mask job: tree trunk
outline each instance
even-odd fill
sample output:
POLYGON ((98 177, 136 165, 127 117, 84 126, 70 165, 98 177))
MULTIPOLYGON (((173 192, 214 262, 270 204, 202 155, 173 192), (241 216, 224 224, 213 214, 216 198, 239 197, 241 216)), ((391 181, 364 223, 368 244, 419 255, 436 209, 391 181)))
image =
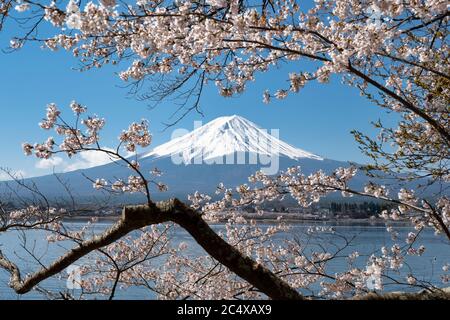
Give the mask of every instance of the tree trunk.
POLYGON ((125 207, 120 220, 110 228, 103 233, 95 236, 91 239, 85 240, 49 265, 22 280, 19 268, 0 253, 0 266, 11 274, 10 285, 17 293, 22 294, 27 293, 42 281, 57 274, 78 260, 91 252, 108 245, 121 238, 130 232, 147 226, 167 222, 173 222, 179 225, 192 235, 199 245, 203 247, 207 253, 253 286, 272 299, 303 299, 302 295, 268 269, 257 263, 252 259, 244 255, 217 235, 202 218, 200 214, 176 199, 148 205, 125 207))

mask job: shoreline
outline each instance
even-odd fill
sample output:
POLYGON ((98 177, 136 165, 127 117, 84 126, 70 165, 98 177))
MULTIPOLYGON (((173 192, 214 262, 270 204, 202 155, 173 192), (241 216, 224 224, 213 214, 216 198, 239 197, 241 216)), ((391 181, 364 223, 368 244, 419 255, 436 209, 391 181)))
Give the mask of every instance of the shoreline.
MULTIPOLYGON (((378 218, 376 219, 365 218, 359 219, 350 218, 334 219, 322 219, 300 218, 286 217, 280 220, 273 217, 259 217, 251 216, 246 219, 252 219, 261 224, 268 223, 273 224, 281 222, 292 224, 309 224, 313 225, 330 224, 341 225, 343 226, 348 225, 352 226, 359 225, 380 226, 384 226, 386 221, 378 218)), ((61 218, 65 222, 87 222, 93 219, 97 219, 97 222, 102 223, 114 223, 120 219, 120 215, 108 216, 68 216, 61 218)), ((389 223, 397 225, 409 225, 409 220, 401 220, 399 221, 389 221, 389 223)), ((225 220, 217 222, 219 224, 223 224, 227 221, 225 220)))

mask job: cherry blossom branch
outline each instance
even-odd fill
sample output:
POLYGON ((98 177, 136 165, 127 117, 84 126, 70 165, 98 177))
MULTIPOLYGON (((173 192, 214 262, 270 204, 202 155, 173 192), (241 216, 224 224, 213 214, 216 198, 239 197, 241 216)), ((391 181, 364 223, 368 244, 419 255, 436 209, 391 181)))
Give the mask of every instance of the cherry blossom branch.
MULTIPOLYGON (((239 199, 233 197, 232 189, 225 189, 223 185, 218 186, 217 194, 224 193, 223 199, 209 203, 210 197, 196 193, 189 197, 195 208, 200 208, 206 215, 227 210, 233 210, 237 206, 242 207, 250 205, 258 205, 266 201, 272 201, 289 195, 301 205, 306 207, 333 192, 339 191, 345 196, 356 195, 385 201, 397 205, 399 210, 393 211, 392 218, 398 219, 399 213, 410 211, 417 213, 425 221, 433 223, 437 231, 443 231, 448 239, 450 235, 448 221, 448 199, 442 197, 439 203, 441 210, 441 216, 425 199, 422 206, 418 205, 419 200, 412 191, 401 189, 397 199, 388 196, 389 191, 385 186, 377 185, 371 182, 365 186, 364 191, 355 190, 348 187, 348 183, 356 173, 356 169, 352 167, 348 168, 338 168, 332 175, 327 175, 321 171, 306 176, 300 173, 300 167, 293 167, 275 177, 270 177, 259 172, 249 177, 249 181, 256 186, 252 188, 245 184, 236 188, 239 199)), ((387 212, 382 212, 381 216, 389 218, 387 212)))
POLYGON ((371 84, 382 92, 386 94, 399 102, 406 108, 414 113, 419 116, 430 124, 442 137, 444 142, 450 147, 450 133, 447 129, 442 126, 434 119, 421 109, 417 107, 394 92, 390 90, 362 72, 355 68, 350 64, 348 66, 348 70, 356 75, 365 81, 371 84))
POLYGON ((436 218, 436 220, 441 228, 445 233, 448 239, 450 240, 450 230, 448 226, 445 223, 440 215, 432 205, 425 199, 424 202, 428 205, 430 209, 430 213, 435 220, 436 218))
POLYGON ((106 246, 121 238, 130 232, 147 226, 171 221, 176 223, 188 231, 197 242, 214 258, 239 276, 253 285, 272 299, 302 299, 301 295, 269 270, 245 256, 218 236, 201 217, 202 216, 176 199, 158 203, 153 207, 143 206, 125 207, 120 220, 114 225, 102 234, 84 241, 48 266, 22 280, 19 268, 0 253, 0 266, 8 271, 11 275, 10 285, 18 294, 24 294, 44 280, 59 273, 76 261, 93 251, 106 246))

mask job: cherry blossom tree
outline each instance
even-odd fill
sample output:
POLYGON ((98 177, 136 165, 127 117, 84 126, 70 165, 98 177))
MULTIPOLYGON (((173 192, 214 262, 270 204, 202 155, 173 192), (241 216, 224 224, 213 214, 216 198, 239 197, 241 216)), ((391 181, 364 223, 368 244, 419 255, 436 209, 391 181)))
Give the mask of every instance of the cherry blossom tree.
MULTIPOLYGON (((47 242, 72 241, 76 246, 51 264, 23 278, 17 265, 0 252, 0 266, 11 274, 10 286, 18 293, 23 294, 35 288, 42 281, 61 272, 75 262, 87 256, 96 263, 85 265, 82 270, 84 277, 82 282, 83 294, 108 294, 112 300, 118 287, 143 286, 155 293, 161 298, 259 298, 263 294, 274 299, 301 299, 306 297, 297 290, 311 290, 311 296, 336 297, 360 296, 372 292, 367 280, 375 279, 377 291, 382 289, 382 277, 390 270, 401 270, 406 255, 421 255, 426 250, 424 246, 416 246, 421 231, 428 225, 448 235, 448 221, 441 221, 440 216, 448 214, 440 207, 436 213, 426 205, 419 206, 413 193, 402 189, 397 198, 389 198, 386 188, 369 183, 363 191, 350 190, 348 183, 356 173, 356 168, 340 168, 332 175, 325 175, 322 171, 304 177, 298 168, 291 168, 274 178, 258 172, 248 180, 255 186, 242 185, 232 190, 219 185, 216 192, 224 197, 217 201, 211 201, 211 197, 197 192, 188 197, 192 204, 188 206, 176 199, 159 203, 152 202, 153 189, 164 191, 167 187, 156 180, 160 173, 157 169, 147 174, 142 172, 138 161, 122 156, 120 151, 136 150, 138 146, 147 147, 152 139, 146 121, 133 123, 119 135, 119 144, 116 150, 101 148, 99 142, 100 133, 106 122, 98 116, 84 116, 87 108, 73 101, 70 106, 75 116, 75 123, 70 124, 62 118, 60 109, 54 104, 48 104, 46 116, 39 126, 45 130, 54 130, 62 139, 48 138, 44 143, 22 144, 25 154, 47 159, 62 152, 71 157, 81 152, 94 151, 107 153, 115 160, 126 164, 132 173, 127 180, 108 181, 102 178, 92 179, 93 188, 114 193, 143 193, 147 200, 145 205, 124 207, 121 219, 110 228, 99 235, 89 231, 91 223, 80 230, 69 230, 62 221, 65 212, 51 207, 33 206, 18 210, 4 211, 2 232, 9 229, 30 230, 44 230, 48 233, 47 242), (346 196, 355 194, 389 201, 397 204, 398 208, 380 215, 386 218, 395 220, 401 215, 409 215, 418 232, 409 234, 404 246, 396 244, 389 248, 381 248, 382 256, 371 256, 365 269, 355 267, 354 261, 359 255, 358 251, 347 255, 340 254, 352 242, 330 230, 310 230, 311 234, 319 232, 321 237, 327 233, 344 240, 341 246, 333 239, 328 248, 322 244, 319 250, 305 253, 304 243, 294 240, 286 240, 281 247, 272 237, 289 228, 283 223, 265 229, 240 214, 239 207, 251 205, 260 206, 263 202, 277 200, 288 194, 304 206, 308 206, 330 193, 340 191, 346 196), (173 223, 183 227, 210 256, 194 258, 184 254, 185 245, 173 246, 167 234, 173 223), (328 274, 327 264, 334 259, 347 259, 350 270, 337 274, 328 274), (227 219, 225 234, 218 234, 207 223, 227 219), (319 282, 322 290, 316 293, 311 287, 319 282), (130 234, 137 229, 140 235, 136 237, 130 234)), ((405 280, 410 286, 428 289, 425 293, 435 298, 446 293, 433 285, 416 279, 412 274, 405 280)))
MULTIPOLYGON (((224 197, 216 202, 207 195, 192 193, 190 206, 174 200, 158 204, 151 200, 152 188, 161 189, 167 188, 139 170, 139 163, 120 155, 122 145, 129 151, 150 145, 151 139, 146 121, 134 123, 120 135, 120 144, 116 152, 102 149, 98 143, 99 133, 105 122, 99 117, 82 118, 85 132, 63 121, 56 105, 48 105, 46 119, 40 124, 43 129, 54 129, 64 140, 58 144, 51 138, 40 144, 24 144, 24 152, 44 159, 62 151, 70 156, 82 151, 97 150, 127 164, 134 173, 127 181, 93 180, 94 187, 112 192, 143 192, 147 199, 146 206, 124 208, 122 219, 103 235, 88 239, 74 238, 80 245, 47 268, 22 280, 18 268, 4 256, 0 256, 0 265, 11 273, 13 289, 21 293, 27 292, 44 279, 58 273, 78 259, 95 251, 101 256, 98 268, 109 269, 108 277, 96 277, 87 289, 104 291, 103 287, 110 283, 150 285, 136 276, 137 269, 147 264, 148 278, 157 283, 151 289, 166 298, 199 297, 254 297, 258 291, 272 298, 304 298, 298 291, 324 279, 333 280, 321 284, 322 294, 335 297, 360 296, 370 292, 365 283, 368 277, 375 278, 376 289, 381 290, 388 270, 400 270, 406 255, 420 255, 427 249, 419 244, 421 231, 430 227, 440 236, 450 242, 450 200, 448 195, 450 134, 449 125, 449 91, 448 2, 439 0, 405 1, 386 0, 368 1, 318 0, 307 6, 293 0, 231 1, 139 1, 127 3, 105 0, 83 4, 73 0, 47 2, 22 0, 2 0, 0 4, 0 28, 13 24, 20 24, 26 32, 11 39, 10 50, 17 50, 29 42, 36 42, 51 50, 63 49, 71 52, 87 70, 110 64, 125 65, 119 77, 132 85, 142 98, 157 101, 171 96, 180 100, 182 114, 199 109, 204 86, 213 83, 225 98, 244 92, 247 84, 285 61, 298 67, 298 71, 287 74, 288 86, 269 88, 262 93, 264 103, 295 94, 311 82, 327 83, 332 75, 336 75, 375 104, 401 117, 396 128, 385 127, 381 122, 373 123, 381 132, 375 139, 355 130, 354 135, 363 152, 374 160, 363 169, 371 176, 392 176, 398 181, 424 181, 417 191, 402 188, 396 195, 390 187, 371 182, 362 191, 349 188, 349 182, 356 173, 356 168, 340 168, 330 175, 319 171, 306 177, 299 168, 292 168, 275 176, 267 176, 260 172, 249 178, 249 184, 230 189, 220 185, 217 191, 224 197), (308 206, 333 192, 379 199, 396 205, 394 209, 380 213, 395 239, 395 228, 389 225, 390 220, 409 219, 414 229, 405 240, 407 245, 396 244, 369 257, 365 270, 350 264, 347 272, 331 275, 326 273, 325 264, 340 253, 326 251, 303 255, 300 244, 291 241, 279 250, 267 240, 275 230, 263 230, 235 213, 240 206, 258 205, 291 196, 301 205, 308 206), (165 247, 164 230, 148 231, 150 240, 137 241, 140 262, 130 268, 126 258, 114 254, 118 247, 131 251, 130 243, 120 239, 131 231, 171 221, 186 229, 211 257, 201 257, 198 264, 183 256, 183 246, 176 248, 165 247), (226 234, 220 237, 205 221, 215 221, 224 215, 231 215, 226 234), (168 258, 163 270, 154 271, 146 257, 163 255, 168 258), (440 184, 439 192, 430 197, 421 196, 421 189, 440 184), (185 272, 182 280, 174 275, 182 268, 185 272), (237 223, 243 223, 247 231, 243 235, 237 223), (227 283, 221 288, 214 287, 215 283, 227 283)), ((447 291, 419 281, 411 273, 404 284, 425 289, 422 295, 441 295, 447 291)), ((74 102, 71 107, 78 121, 86 108, 74 102)), ((13 216, 28 216, 26 208, 13 216)), ((345 259, 354 260, 358 252, 345 259)), ((37 219, 47 226, 46 219, 37 219)), ((52 233, 59 229, 47 227, 52 233)), ((442 280, 448 282, 448 273, 442 280)))

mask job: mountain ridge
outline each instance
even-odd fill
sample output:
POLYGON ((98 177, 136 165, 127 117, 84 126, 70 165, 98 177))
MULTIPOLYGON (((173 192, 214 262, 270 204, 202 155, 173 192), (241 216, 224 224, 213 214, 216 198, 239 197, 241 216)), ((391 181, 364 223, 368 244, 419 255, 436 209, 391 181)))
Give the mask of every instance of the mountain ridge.
MULTIPOLYGON (((160 200, 175 196, 185 201, 188 195, 197 191, 213 195, 220 182, 227 187, 235 187, 244 183, 248 183, 248 177, 259 170, 276 169, 274 173, 264 172, 268 174, 273 174, 293 166, 300 166, 305 175, 321 170, 329 174, 339 167, 349 166, 350 162, 332 160, 323 158, 314 154, 292 146, 269 134, 258 126, 245 118, 236 115, 227 117, 220 117, 192 131, 137 156, 141 171, 151 179, 150 172, 156 167, 164 174, 154 179, 169 186, 168 191, 161 192, 151 189, 153 200, 160 200), (262 140, 266 140, 271 143, 264 145, 258 143, 262 140), (182 161, 175 163, 174 158, 182 161), (230 154, 233 154, 233 161, 231 161, 230 154), (198 156, 202 161, 196 162, 198 156)), ((26 182, 32 182, 41 192, 50 198, 59 198, 67 196, 65 189, 59 184, 60 180, 66 181, 73 194, 80 198, 92 196, 94 191, 92 185, 92 180, 103 178, 113 182, 119 179, 126 181, 133 172, 125 165, 115 162, 103 165, 59 174, 59 178, 51 175, 25 179, 26 182)), ((368 182, 369 178, 359 171, 350 183, 350 187, 361 188, 368 182)), ((120 197, 127 203, 133 199, 146 200, 142 197, 127 194, 120 197)), ((0 195, 8 192, 10 185, 3 182, 0 186, 0 195)))
MULTIPOLYGON (((253 153, 260 155, 270 155, 279 154, 293 159, 308 158, 323 160, 323 158, 312 153, 289 145, 247 119, 237 115, 219 117, 192 131, 180 137, 175 138, 166 143, 160 145, 156 147, 149 152, 141 154, 140 158, 145 158, 150 157, 159 158, 180 155, 184 163, 191 163, 196 159, 211 160, 234 153, 244 152, 253 153)), ((278 134, 277 130, 270 132, 278 134)))

